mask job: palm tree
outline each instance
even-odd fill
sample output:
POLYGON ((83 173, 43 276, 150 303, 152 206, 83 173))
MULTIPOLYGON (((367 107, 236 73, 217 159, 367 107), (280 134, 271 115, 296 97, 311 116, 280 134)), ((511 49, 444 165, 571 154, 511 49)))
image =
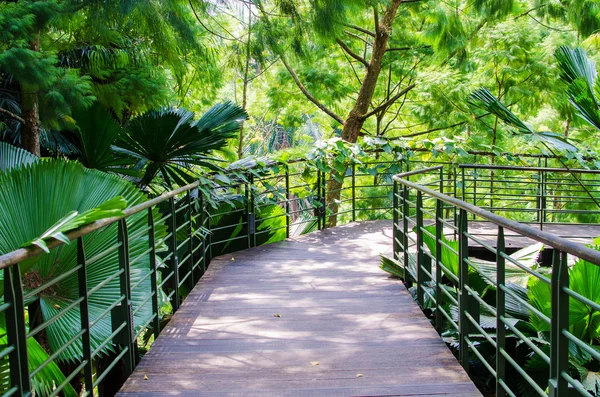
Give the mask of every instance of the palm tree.
POLYGON ((231 103, 222 103, 214 106, 197 121, 193 121, 194 113, 184 110, 167 109, 149 112, 133 119, 125 126, 125 132, 120 138, 117 151, 123 155, 136 159, 135 169, 142 170, 139 185, 146 188, 158 175, 167 187, 171 187, 175 184, 184 185, 198 178, 196 167, 203 167, 211 169, 220 169, 214 164, 220 160, 211 156, 212 152, 224 148, 228 139, 234 137, 239 130, 241 123, 247 116, 243 109, 231 103))

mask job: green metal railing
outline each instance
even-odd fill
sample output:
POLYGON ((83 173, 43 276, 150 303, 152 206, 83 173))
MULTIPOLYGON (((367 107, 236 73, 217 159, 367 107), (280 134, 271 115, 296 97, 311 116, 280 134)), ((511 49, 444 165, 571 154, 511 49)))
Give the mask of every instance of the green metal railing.
MULTIPOLYGON (((456 340, 460 361, 466 370, 482 371, 491 378, 490 389, 498 396, 538 395, 559 397, 576 395, 591 396, 596 395, 584 373, 584 368, 594 373, 600 365, 600 352, 597 335, 591 334, 585 341, 580 334, 582 325, 574 320, 573 309, 588 314, 591 322, 600 309, 600 305, 593 292, 598 288, 595 272, 600 264, 600 252, 522 223, 502 217, 480 207, 442 192, 444 169, 440 166, 394 175, 394 257, 403 268, 405 281, 415 286, 415 296, 422 308, 431 313, 436 328, 450 340, 456 340), (518 254, 510 254, 507 248, 515 236, 526 238, 531 244, 541 243, 552 251, 552 267, 543 267, 518 254), (472 220, 485 222, 494 228, 494 241, 469 232, 472 220), (589 272, 591 286, 586 289, 571 281, 574 263, 589 272), (493 261, 482 260, 470 255, 471 245, 483 248, 495 257, 493 261), (424 176, 438 180, 437 188, 409 181, 424 176), (534 291, 547 293, 542 296, 534 296, 534 291), (581 357, 588 361, 575 363, 581 357)), ((565 170, 516 170, 511 171, 561 173, 565 170)), ((480 197, 473 201, 490 203, 490 197, 480 197)), ((596 332, 595 324, 586 324, 596 332)))
POLYGON ((573 169, 542 167, 498 166, 471 164, 462 164, 458 166, 460 174, 461 199, 490 211, 524 223, 537 224, 542 230, 545 225, 567 223, 600 224, 600 170, 573 169))
MULTIPOLYGON (((41 279, 30 272, 32 263, 47 255, 56 255, 65 248, 61 240, 48 241, 49 254, 36 247, 19 250, 0 256, 0 269, 3 274, 4 299, 0 304, 0 314, 5 315, 6 343, 0 346, 0 363, 8 361, 4 368, 9 374, 3 386, 4 396, 28 396, 37 376, 52 363, 65 363, 66 352, 71 352, 71 359, 64 368, 66 380, 52 385, 52 396, 62 394, 70 383, 82 385, 81 395, 111 395, 103 391, 106 382, 114 382, 115 371, 126 377, 133 371, 147 342, 158 335, 171 314, 178 310, 190 290, 195 286, 216 256, 327 228, 332 215, 336 215, 338 224, 369 219, 394 219, 394 224, 403 226, 395 229, 395 252, 404 256, 405 262, 421 263, 416 279, 425 280, 431 272, 427 264, 428 251, 424 249, 413 259, 409 249, 404 250, 412 236, 408 229, 412 215, 427 223, 432 212, 439 210, 452 233, 459 234, 458 225, 466 220, 455 207, 438 198, 422 193, 415 208, 403 189, 414 190, 392 179, 394 174, 429 165, 431 162, 380 160, 348 167, 340 191, 327 191, 330 174, 307 164, 304 160, 277 165, 268 170, 239 170, 226 177, 218 175, 166 193, 124 211, 124 216, 97 221, 66 234, 76 247, 67 271, 48 279, 41 279), (78 329, 72 331, 63 345, 48 347, 48 359, 32 367, 28 343, 34 339, 47 348, 47 335, 64 317, 77 318, 78 329), (42 310, 43 297, 54 295, 58 286, 67 281, 78 293, 51 310, 42 310), (108 264, 115 266, 102 280, 90 278, 90 269, 108 264), (111 245, 97 247, 92 243, 99 232, 112 235, 111 245), (332 214, 331 193, 337 193, 337 210, 332 214)), ((469 197, 473 184, 467 177, 461 182, 459 167, 441 162, 434 170, 413 172, 422 188, 431 188, 455 197, 469 197)), ((430 291, 420 287, 418 294, 422 302, 430 291)), ((430 268, 441 273, 442 264, 430 268)), ((478 204, 483 203, 478 192, 478 204)), ((560 252, 570 252, 559 246, 560 252)))
MULTIPOLYGON (((52 363, 69 363, 63 367, 65 380, 51 385, 51 396, 62 395, 72 383, 82 386, 81 395, 111 395, 103 392, 106 381, 121 382, 133 371, 145 347, 138 345, 158 336, 170 314, 177 311, 187 294, 202 276, 215 256, 272 242, 327 227, 326 189, 328 176, 325 172, 308 167, 304 161, 296 161, 264 171, 244 170, 233 172, 229 176, 215 175, 208 184, 197 182, 161 195, 123 211, 125 216, 103 219, 66 234, 76 247, 76 255, 69 259, 69 270, 50 279, 35 278, 30 266, 45 255, 59 255, 65 244, 57 240, 48 241, 49 254, 36 247, 25 248, 0 256, 0 269, 3 274, 4 299, 0 305, 0 313, 5 316, 6 342, 0 349, 0 360, 7 360, 3 369, 9 373, 3 386, 3 396, 30 396, 37 376, 52 363), (47 336, 63 317, 78 318, 78 329, 71 331, 63 346, 48 346, 47 336), (53 295, 57 287, 66 282, 75 287, 76 295, 49 311, 40 310, 45 298, 53 295), (28 343, 34 339, 48 350, 48 359, 32 367, 28 343), (110 264, 115 266, 103 280, 90 279, 90 267, 110 264), (98 248, 90 244, 99 232, 112 235, 112 244, 98 248), (121 375, 116 381, 113 376, 115 371, 121 375)), ((372 175, 361 174, 353 167, 346 176, 347 184, 340 191, 340 221, 349 222, 377 212, 391 212, 391 195, 387 194, 378 201, 373 196, 391 184, 391 173, 379 173, 375 182, 372 175)))

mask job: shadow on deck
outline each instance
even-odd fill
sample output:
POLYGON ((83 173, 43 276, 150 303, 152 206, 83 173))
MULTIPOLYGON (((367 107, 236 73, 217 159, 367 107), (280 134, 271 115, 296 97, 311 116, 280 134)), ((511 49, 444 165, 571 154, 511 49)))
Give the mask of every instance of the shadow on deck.
POLYGON ((147 396, 293 396, 481 396, 478 391, 400 281, 389 278, 378 266, 380 253, 391 254, 391 220, 356 223, 213 259, 210 267, 118 394, 122 397, 147 396))

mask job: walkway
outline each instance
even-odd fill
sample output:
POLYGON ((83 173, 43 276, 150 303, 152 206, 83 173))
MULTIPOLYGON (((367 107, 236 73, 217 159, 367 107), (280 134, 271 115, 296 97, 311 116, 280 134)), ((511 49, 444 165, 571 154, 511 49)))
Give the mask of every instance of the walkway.
POLYGON ((391 221, 378 221, 351 224, 298 238, 213 259, 209 269, 122 388, 118 396, 245 396, 249 397, 394 396, 481 396, 411 297, 401 282, 390 278, 378 268, 379 254, 391 252, 391 221))

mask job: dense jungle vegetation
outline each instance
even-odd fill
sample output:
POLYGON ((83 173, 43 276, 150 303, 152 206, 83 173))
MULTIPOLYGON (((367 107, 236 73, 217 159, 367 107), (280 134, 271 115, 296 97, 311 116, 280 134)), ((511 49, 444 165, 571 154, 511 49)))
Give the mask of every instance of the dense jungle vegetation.
MULTIPOLYGON (((349 167, 358 167, 374 193, 383 192, 377 185, 402 169, 396 164, 403 160, 498 164, 538 165, 545 155, 558 167, 599 169, 600 92, 595 61, 600 58, 600 3, 596 0, 181 0, 0 0, 0 255, 32 245, 52 253, 27 261, 21 269, 29 325, 39 325, 63 312, 68 312, 26 341, 35 395, 51 395, 58 384, 67 383, 61 394, 72 397, 81 393, 81 376, 65 379, 82 359, 81 343, 62 348, 78 337, 80 317, 72 303, 77 299, 76 244, 49 251, 49 240, 68 242, 65 233, 97 220, 122 215, 125 209, 160 194, 198 180, 211 206, 225 213, 245 204, 238 189, 236 199, 211 199, 214 186, 272 171, 301 157, 310 159, 293 184, 304 178, 308 186, 316 181, 315 170, 328 173, 326 186, 328 209, 334 215, 343 203, 339 192, 349 167), (65 274, 48 294, 39 286, 65 274), (367 165, 376 160, 388 161, 385 165, 367 165)), ((140 257, 132 267, 131 281, 143 289, 133 296, 136 323, 145 323, 151 312, 144 298, 150 288, 146 240, 138 239, 128 247, 140 257)), ((98 285, 119 265, 115 251, 88 267, 88 286, 98 285)), ((107 317, 91 335, 91 347, 102 356, 114 356, 114 349, 103 341, 113 332, 107 317)), ((90 317, 99 317, 116 297, 113 282, 98 288, 98 298, 90 302, 90 317)), ((112 224, 112 232, 96 232, 83 240, 93 254, 116 242, 117 226, 112 224)), ((597 367, 579 365, 589 391, 600 389, 597 367)), ((258 229, 274 231, 258 243, 286 237, 266 215, 258 229)), ((154 210, 157 240, 167 236, 163 208, 154 210)), ((9 360, 6 354, 0 358, 0 382, 5 392, 9 381, 9 360)), ((294 235, 314 230, 314 220, 296 217, 294 235)), ((132 216, 129 233, 141 233, 148 216, 132 216)), ((585 326, 590 345, 598 346, 599 326, 585 326)), ((389 218, 389 214, 358 210, 361 219, 389 218)), ((0 344, 7 345, 6 318, 0 314, 0 344)), ((280 214, 280 206, 265 202, 266 214, 280 214)), ((520 321, 536 322, 527 310, 516 313, 520 321)), ((171 311, 169 299, 161 295, 164 317, 171 311)), ((233 215, 215 219, 225 225, 238 221, 233 215)), ((222 239, 239 234, 240 229, 222 230, 222 239)), ((234 249, 228 243, 215 248, 216 254, 234 249)), ((536 298, 541 303, 547 291, 538 286, 536 298)), ((332 227, 340 218, 333 215, 327 220, 332 227)), ((597 315, 584 318, 597 325, 597 315)))

